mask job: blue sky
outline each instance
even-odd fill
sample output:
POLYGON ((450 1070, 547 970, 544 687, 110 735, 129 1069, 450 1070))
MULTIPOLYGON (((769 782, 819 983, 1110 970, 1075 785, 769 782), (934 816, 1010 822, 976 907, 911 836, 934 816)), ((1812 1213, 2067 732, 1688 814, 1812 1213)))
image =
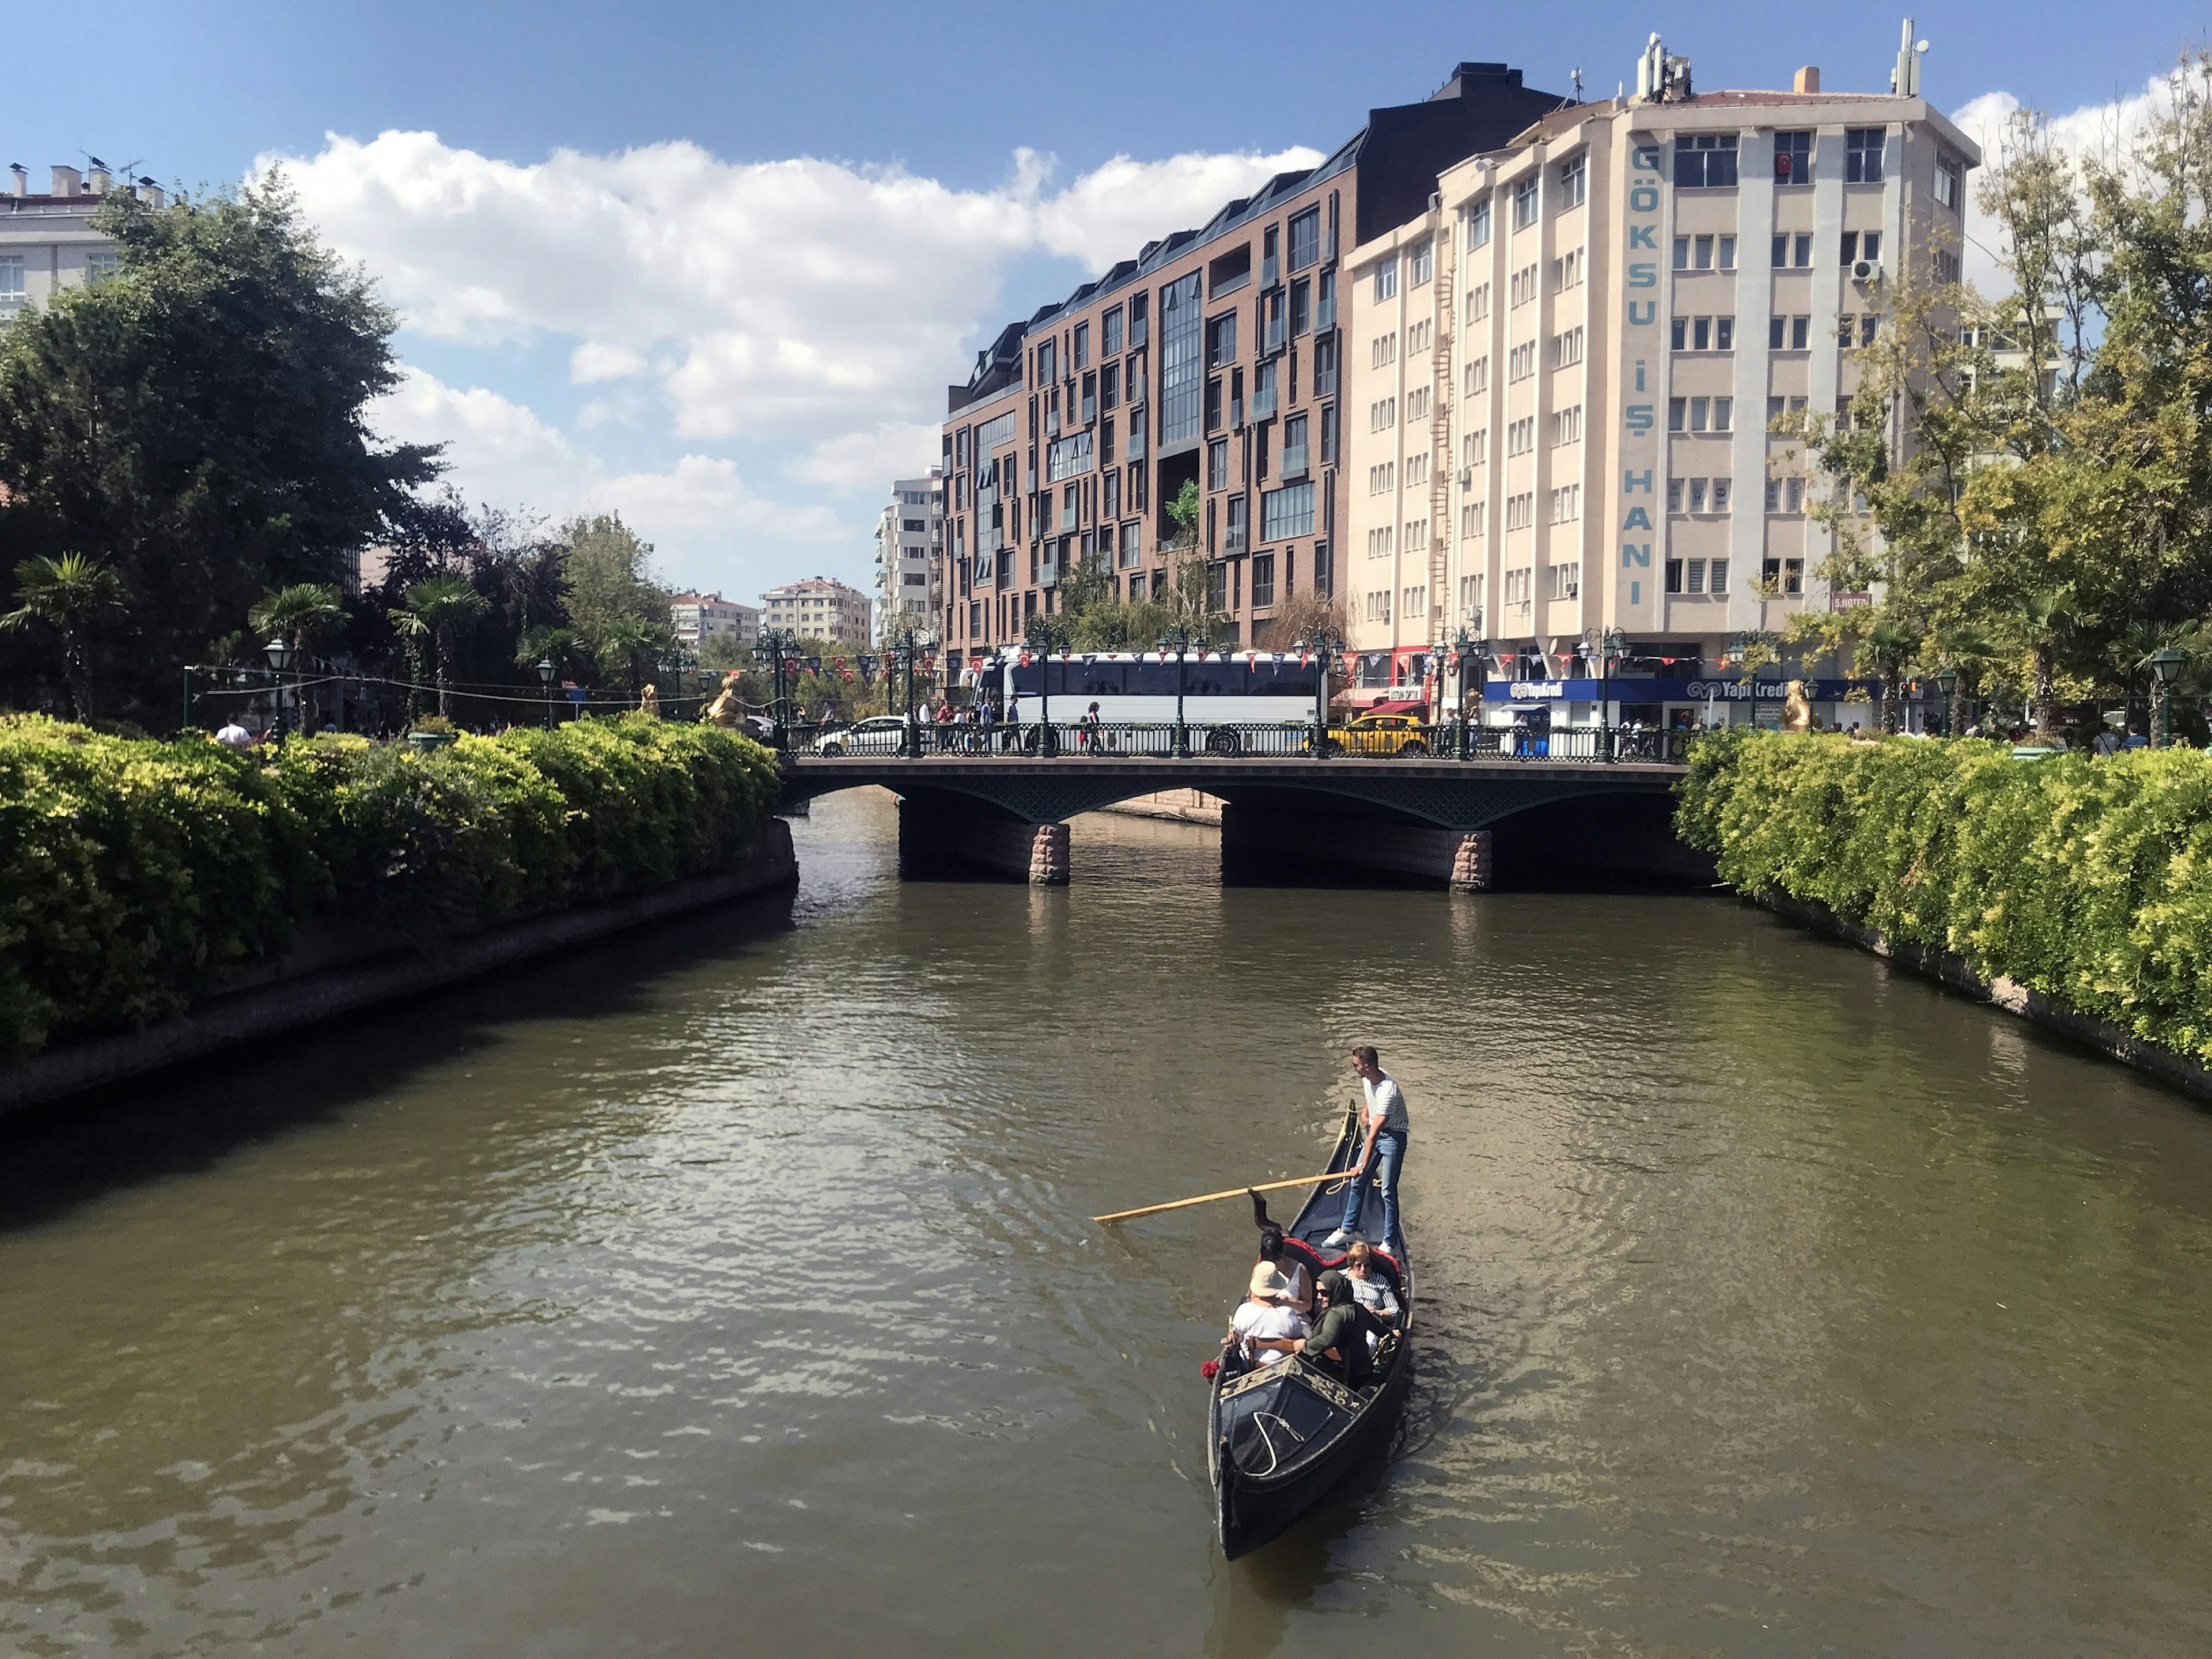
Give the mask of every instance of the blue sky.
MULTIPOLYGON (((748 597, 769 583, 821 571, 866 584, 874 509, 900 458, 926 459, 925 434, 981 337, 1126 252, 1353 132, 1369 106, 1421 97, 1458 58, 1507 59, 1534 85, 1565 92, 1577 64, 1591 96, 1613 90, 1655 27, 1707 87, 1784 85, 1797 64, 1819 63, 1829 88, 1885 88, 1900 14, 1723 4, 1689 8, 1344 5, 890 8, 820 0, 801 6, 147 5, 127 0, 90 15, 21 15, 14 42, 54 29, 52 51, 19 55, 0 132, 34 177, 88 150, 168 181, 230 181, 263 158, 286 158, 325 234, 375 271, 410 320, 398 340, 410 384, 380 417, 387 430, 450 441, 456 482, 473 498, 551 513, 615 506, 658 543, 668 576, 748 597), (1203 98, 1181 64, 1212 70, 1203 98)), ((2106 11, 1975 3, 1918 8, 1928 95, 1948 111, 1996 93, 2060 113, 2130 97, 2190 42, 2212 38, 2212 16, 2162 0, 2106 11)))

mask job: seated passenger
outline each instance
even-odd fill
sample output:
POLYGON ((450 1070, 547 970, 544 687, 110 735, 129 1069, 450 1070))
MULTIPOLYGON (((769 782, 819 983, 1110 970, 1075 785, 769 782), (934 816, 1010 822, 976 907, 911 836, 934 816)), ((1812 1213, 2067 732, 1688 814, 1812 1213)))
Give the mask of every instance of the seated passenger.
POLYGON ((1305 1319, 1286 1305, 1289 1283, 1273 1266, 1262 1261, 1253 1268, 1248 1299, 1237 1307, 1223 1347, 1235 1346, 1248 1365, 1275 1364, 1297 1348, 1307 1329, 1305 1319))
POLYGON ((1356 1301, 1376 1316, 1386 1328, 1396 1326, 1401 1308, 1385 1272, 1376 1262, 1376 1254, 1365 1242, 1355 1241, 1349 1246, 1344 1268, 1356 1301))
POLYGON ((1379 1339, 1383 1328, 1372 1313, 1359 1304, 1344 1273, 1333 1269, 1321 1274, 1316 1286, 1325 1310, 1299 1349, 1311 1364, 1356 1389, 1371 1382, 1370 1336, 1379 1339))
POLYGON ((1271 1225, 1262 1231, 1258 1259, 1279 1269, 1288 1282, 1287 1304, 1302 1316, 1310 1316, 1313 1302, 1312 1279, 1306 1259, 1314 1255, 1310 1247, 1297 1240, 1288 1238, 1280 1228, 1271 1225))

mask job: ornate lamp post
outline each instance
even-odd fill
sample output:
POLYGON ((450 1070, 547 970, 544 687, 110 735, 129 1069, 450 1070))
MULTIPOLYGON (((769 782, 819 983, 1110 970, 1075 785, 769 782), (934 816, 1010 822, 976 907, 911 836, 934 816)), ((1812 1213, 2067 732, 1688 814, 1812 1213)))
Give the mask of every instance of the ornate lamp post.
POLYGON ((1935 678, 1943 706, 1943 737, 1949 738, 1956 735, 1956 710, 1954 698, 1959 677, 1955 668, 1948 664, 1937 671, 1935 678))
POLYGON ((1320 668, 1316 696, 1316 713, 1310 752, 1316 759, 1326 757, 1328 740, 1328 709, 1330 668, 1344 649, 1345 641, 1326 625, 1319 628, 1310 639, 1297 642, 1297 647, 1317 656, 1320 668))
MULTIPOLYGON (((1463 626, 1457 629, 1450 643, 1453 665, 1457 684, 1456 726, 1452 738, 1453 753, 1461 760, 1471 757, 1466 698, 1468 691, 1468 670, 1470 660, 1480 665, 1487 662, 1489 649, 1487 639, 1473 634, 1463 626)), ((1474 612, 1474 620, 1480 627, 1480 612, 1474 612)), ((1476 688, 1479 702, 1481 684, 1479 681, 1476 688)))
POLYGON ((544 726, 550 732, 553 720, 552 690, 557 670, 548 653, 536 666, 536 671, 540 681, 544 703, 544 726))
POLYGON ((280 743, 289 735, 289 726, 284 699, 284 681, 294 663, 296 653, 293 647, 281 638, 272 638, 264 648, 275 679, 276 724, 277 736, 280 743))
POLYGON ((1029 617, 1024 629, 1024 644, 1039 657, 1040 722, 1038 752, 1041 757, 1050 757, 1058 754, 1058 742, 1049 714, 1049 684, 1052 653, 1066 650, 1073 636, 1064 617, 1039 613, 1029 617))
MULTIPOLYGON (((1187 758, 1190 755, 1184 710, 1186 653, 1193 644, 1204 644, 1210 641, 1209 630, 1192 627, 1187 621, 1178 620, 1169 626, 1157 642, 1161 652, 1174 651, 1176 665, 1176 711, 1171 750, 1176 758, 1187 758)), ((1322 682, 1326 685, 1326 667, 1322 682)))
POLYGON ((1610 677, 1613 664, 1627 654, 1627 639, 1625 631, 1616 627, 1603 629, 1600 639, 1601 740, 1603 746, 1602 760, 1609 763, 1616 759, 1611 720, 1610 677))
POLYGON ((788 713, 785 691, 788 663, 795 654, 799 642, 797 635, 787 630, 763 629, 755 647, 756 658, 770 671, 772 684, 771 714, 774 744, 780 749, 787 745, 788 713))
POLYGON ((2172 689, 2186 660, 2183 653, 2169 646, 2154 653, 2149 659, 2158 685, 2160 709, 2160 746, 2168 746, 2172 740, 2171 706, 2172 689))

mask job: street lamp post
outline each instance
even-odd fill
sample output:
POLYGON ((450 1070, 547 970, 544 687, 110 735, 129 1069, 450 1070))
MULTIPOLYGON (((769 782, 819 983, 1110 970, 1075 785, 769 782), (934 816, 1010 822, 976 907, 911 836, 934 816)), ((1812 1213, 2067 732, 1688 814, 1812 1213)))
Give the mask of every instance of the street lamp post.
POLYGON ((1601 739, 1603 745, 1602 759, 1608 763, 1616 759, 1611 718, 1610 672, 1613 663, 1626 653, 1627 639, 1625 631, 1618 628, 1607 628, 1601 631, 1600 641, 1601 739))
POLYGON ((799 636, 787 630, 763 629, 755 647, 756 658, 770 670, 772 695, 771 709, 773 739, 778 749, 787 746, 788 714, 785 691, 787 662, 797 648, 799 636))
POLYGON ((1954 696, 1959 678, 1955 667, 1947 665, 1938 670, 1935 678, 1943 707, 1943 736, 1948 738, 1956 735, 1956 709, 1954 696))
POLYGON ((284 679, 292 665, 295 654, 294 648, 281 638, 272 638, 264 648, 274 676, 276 734, 279 741, 283 741, 289 734, 289 726, 284 700, 284 679))
POLYGON ((1309 650, 1319 659, 1320 672, 1316 694, 1316 713, 1311 752, 1315 758, 1326 757, 1328 741, 1327 712, 1331 665, 1344 649, 1344 640, 1325 625, 1317 629, 1311 640, 1300 642, 1299 648, 1309 650))
POLYGON ((1471 757, 1466 702, 1468 691, 1468 666, 1471 659, 1478 663, 1486 661, 1488 648, 1487 640, 1471 634, 1463 625, 1456 629, 1450 646, 1457 690, 1455 729, 1452 740, 1454 756, 1463 760, 1471 757))
POLYGON ((549 653, 536 666, 536 672, 540 680, 544 705, 544 728, 550 732, 553 721, 552 690, 556 672, 549 653))
POLYGON ((1024 641, 1029 649, 1037 655, 1039 663, 1040 720, 1038 753, 1041 757, 1053 757, 1059 750, 1049 709, 1049 684, 1052 652, 1066 650, 1073 636, 1064 617, 1041 613, 1029 617, 1024 632, 1024 641))
MULTIPOLYGON (((1158 640, 1158 647, 1163 653, 1173 649, 1176 658, 1176 712, 1172 740, 1172 753, 1177 758, 1187 758, 1190 755, 1184 707, 1186 654, 1191 644, 1210 639, 1210 634, 1193 629, 1186 621, 1179 620, 1171 624, 1158 640)), ((1326 684, 1326 668, 1322 678, 1326 684)))
POLYGON ((2178 679, 2185 660, 2183 653, 2168 646, 2154 653, 2149 659, 2159 690, 2160 714, 2160 744, 2161 747, 2170 745, 2172 739, 2171 705, 2172 687, 2178 679))

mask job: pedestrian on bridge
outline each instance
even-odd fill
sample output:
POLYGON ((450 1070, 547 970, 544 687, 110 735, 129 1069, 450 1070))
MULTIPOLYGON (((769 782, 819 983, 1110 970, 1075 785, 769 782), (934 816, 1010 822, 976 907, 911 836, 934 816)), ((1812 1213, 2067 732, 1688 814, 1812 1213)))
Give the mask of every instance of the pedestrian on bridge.
POLYGON ((1386 1250, 1402 1257, 1404 1246, 1399 1216, 1398 1185, 1407 1145, 1409 1118, 1405 1094, 1397 1081, 1381 1068, 1376 1049, 1364 1045, 1352 1052, 1353 1068, 1363 1085, 1364 1141, 1354 1176, 1348 1187, 1340 1226, 1323 1242, 1326 1249, 1342 1249, 1360 1233, 1370 1170, 1376 1173, 1381 1199, 1380 1231, 1370 1237, 1386 1250))

